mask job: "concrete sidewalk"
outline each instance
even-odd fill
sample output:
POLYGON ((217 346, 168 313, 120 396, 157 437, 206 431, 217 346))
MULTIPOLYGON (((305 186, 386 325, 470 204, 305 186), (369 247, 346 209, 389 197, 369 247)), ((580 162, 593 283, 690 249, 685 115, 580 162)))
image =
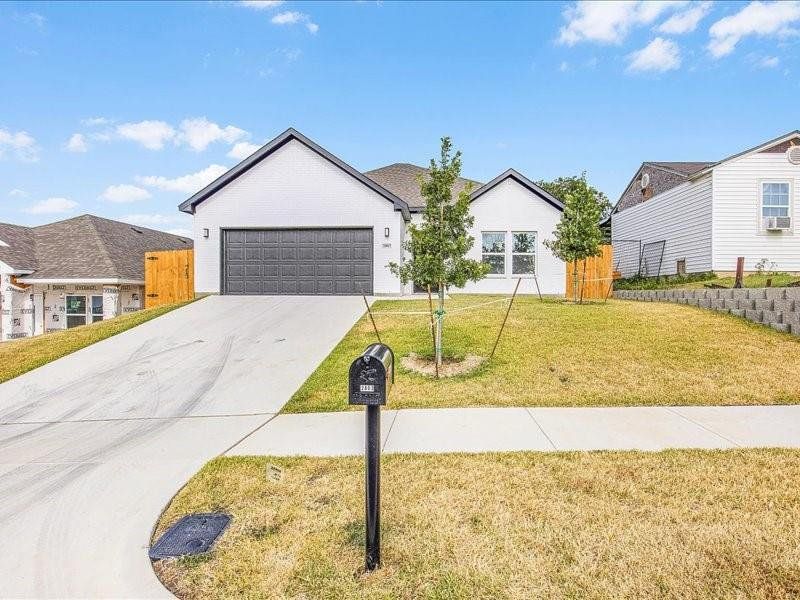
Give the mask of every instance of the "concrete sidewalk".
MULTIPOLYGON (((499 451, 640 450, 652 451, 673 448, 800 447, 800 406, 774 406, 553 408, 475 408, 382 410, 382 436, 384 452, 476 452, 499 451)), ((362 454, 364 450, 364 416, 362 411, 280 415, 228 451, 227 455, 300 455, 333 456, 362 454)))

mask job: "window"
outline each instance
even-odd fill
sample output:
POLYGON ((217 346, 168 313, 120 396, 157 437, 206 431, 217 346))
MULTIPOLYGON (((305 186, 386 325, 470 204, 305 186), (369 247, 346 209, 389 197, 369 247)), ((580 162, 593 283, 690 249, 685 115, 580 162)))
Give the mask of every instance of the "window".
POLYGON ((789 217, 789 182, 764 182, 762 185, 762 217, 789 217))
POLYGON ((535 266, 536 232, 529 231, 527 232, 512 232, 512 274, 517 275, 530 275, 535 274, 535 266))
POLYGON ((77 327, 86 324, 86 310, 87 306, 86 301, 86 296, 71 295, 67 295, 65 299, 67 319, 67 328, 77 327))
POLYGON ((103 296, 95 295, 91 297, 91 322, 97 322, 103 320, 103 296))
POLYGON ((490 266, 489 274, 497 274, 501 275, 505 274, 505 232, 482 232, 482 261, 490 266))

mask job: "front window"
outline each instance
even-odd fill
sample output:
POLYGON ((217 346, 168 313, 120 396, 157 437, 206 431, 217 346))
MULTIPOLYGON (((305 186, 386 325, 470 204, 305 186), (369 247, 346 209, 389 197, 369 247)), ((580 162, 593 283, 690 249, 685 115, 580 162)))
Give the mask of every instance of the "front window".
POLYGON ((512 232, 512 274, 517 275, 531 275, 535 274, 535 268, 536 232, 529 231, 525 232, 512 232))
POLYGON ((103 296, 96 295, 91 297, 91 318, 92 322, 97 322, 103 320, 103 296))
POLYGON ((497 274, 501 275, 505 274, 505 232, 482 232, 482 261, 490 266, 489 274, 497 274))
POLYGON ((67 322, 67 328, 77 327, 86 324, 86 313, 87 307, 86 296, 80 295, 67 295, 65 299, 67 322))
POLYGON ((764 182, 762 185, 762 217, 789 217, 789 199, 790 195, 788 182, 764 182))

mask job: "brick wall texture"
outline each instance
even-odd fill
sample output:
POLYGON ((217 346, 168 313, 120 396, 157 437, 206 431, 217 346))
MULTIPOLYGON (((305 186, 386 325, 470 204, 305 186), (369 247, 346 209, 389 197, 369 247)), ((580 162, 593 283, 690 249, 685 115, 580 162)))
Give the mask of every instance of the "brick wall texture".
POLYGON ((768 326, 780 331, 800 336, 800 287, 790 288, 706 289, 682 290, 618 290, 614 292, 614 298, 628 300, 670 302, 690 305, 726 313, 768 326))

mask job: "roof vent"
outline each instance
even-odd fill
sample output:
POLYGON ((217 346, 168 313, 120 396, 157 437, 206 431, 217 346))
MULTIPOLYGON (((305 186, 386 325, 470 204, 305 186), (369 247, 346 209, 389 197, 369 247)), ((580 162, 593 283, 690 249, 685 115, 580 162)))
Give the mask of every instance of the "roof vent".
POLYGON ((650 177, 649 173, 644 172, 641 176, 640 181, 640 185, 642 190, 646 189, 649 186, 650 182, 650 177))
POLYGON ((787 149, 786 154, 788 160, 791 164, 796 165, 800 165, 800 146, 792 145, 787 149))
POLYGON ((143 231, 134 227, 131 227, 131 230, 139 234, 143 234, 143 231))

